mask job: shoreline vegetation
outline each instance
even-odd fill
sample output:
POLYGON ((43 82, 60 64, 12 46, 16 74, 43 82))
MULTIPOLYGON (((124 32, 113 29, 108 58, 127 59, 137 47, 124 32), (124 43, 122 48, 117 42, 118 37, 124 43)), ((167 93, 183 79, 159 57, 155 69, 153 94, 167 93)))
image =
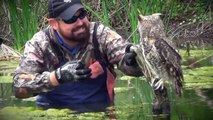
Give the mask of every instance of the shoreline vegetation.
MULTIPOLYGON (((213 56, 212 52, 213 48, 213 2, 209 1, 193 0, 170 0, 162 2, 158 0, 145 0, 141 1, 137 0, 123 0, 119 1, 113 0, 110 1, 106 0, 81 0, 85 3, 85 8, 87 9, 89 17, 91 21, 99 21, 113 28, 125 38, 134 43, 137 44, 138 37, 137 32, 134 32, 137 26, 138 14, 146 15, 158 12, 163 14, 162 19, 163 19, 167 34, 171 39, 179 48, 183 59, 181 64, 186 68, 193 68, 200 64, 207 64, 207 62, 213 62, 212 60, 213 56)), ((24 43, 31 38, 31 36, 37 31, 43 29, 48 25, 47 20, 47 4, 46 0, 31 1, 27 0, 18 0, 15 2, 12 0, 4 0, 0 2, 2 6, 0 6, 0 15, 2 19, 0 21, 0 25, 3 27, 0 31, 0 61, 19 61, 24 47, 24 43)))
MULTIPOLYGON (((166 32, 168 36, 178 44, 180 44, 174 40, 180 38, 184 40, 179 43, 186 43, 190 40, 190 43, 196 43, 199 38, 210 38, 203 41, 209 45, 213 45, 213 31, 213 1, 205 0, 169 0, 165 1, 153 0, 123 0, 119 1, 113 0, 110 1, 106 0, 82 0, 86 9, 88 12, 89 19, 92 21, 99 21, 110 27, 115 30, 124 38, 133 43, 138 44, 138 36, 136 31, 138 19, 138 14, 147 15, 157 13, 162 13, 162 18, 164 22, 166 32)), ((35 1, 31 0, 2 0, 0 8, 0 15, 2 19, 0 21, 1 28, 0 33, 0 38, 3 39, 3 43, 13 48, 18 52, 23 52, 24 44, 38 31, 43 29, 48 25, 47 4, 46 0, 39 0, 35 1)))
MULTIPOLYGON (((173 42, 177 45, 179 49, 185 49, 188 51, 192 49, 212 49, 213 41, 213 1, 203 0, 170 0, 166 1, 152 0, 123 0, 119 1, 113 0, 110 1, 106 0, 82 0, 86 9, 88 12, 89 19, 92 21, 99 21, 115 30, 124 38, 133 43, 138 44, 138 35, 136 31, 138 19, 138 14, 147 15, 157 13, 162 13, 162 19, 164 22, 166 32, 173 42)), ((24 48, 24 44, 38 31, 43 29, 48 26, 47 4, 46 0, 31 1, 27 0, 18 0, 15 2, 12 0, 2 0, 0 2, 2 6, 0 6, 0 15, 2 19, 0 21, 0 25, 3 27, 0 31, 0 37, 2 45, 0 50, 3 51, 0 55, 0 60, 4 60, 16 58, 18 56, 22 53, 24 48)))

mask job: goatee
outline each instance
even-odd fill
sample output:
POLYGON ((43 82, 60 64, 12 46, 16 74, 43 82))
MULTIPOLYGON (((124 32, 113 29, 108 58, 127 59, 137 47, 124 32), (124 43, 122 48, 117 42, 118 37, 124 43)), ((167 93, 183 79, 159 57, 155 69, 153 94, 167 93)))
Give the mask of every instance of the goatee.
POLYGON ((71 37, 73 41, 77 41, 82 42, 87 41, 90 37, 90 32, 89 27, 84 24, 82 26, 78 27, 72 31, 76 31, 75 30, 77 31, 79 29, 83 29, 81 28, 85 29, 85 31, 81 33, 77 34, 75 34, 73 33, 71 37))
POLYGON ((85 24, 81 25, 83 26, 79 26, 74 29, 71 31, 71 35, 67 35, 63 33, 65 32, 61 31, 63 30, 59 28, 59 33, 60 31, 61 36, 63 36, 63 38, 64 38, 71 41, 78 42, 85 42, 89 40, 90 36, 89 24, 88 26, 85 24), (85 31, 81 33, 75 34, 74 32, 79 30, 80 29, 85 29, 85 31))

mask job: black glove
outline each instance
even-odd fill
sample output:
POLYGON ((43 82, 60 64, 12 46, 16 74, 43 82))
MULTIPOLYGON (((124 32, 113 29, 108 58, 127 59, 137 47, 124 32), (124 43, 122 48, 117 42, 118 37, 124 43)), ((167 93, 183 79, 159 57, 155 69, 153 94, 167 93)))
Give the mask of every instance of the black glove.
POLYGON ((91 69, 87 68, 84 68, 84 64, 82 62, 78 61, 70 61, 68 62, 62 66, 57 69, 56 68, 55 74, 57 79, 60 84, 62 83, 71 82, 77 81, 81 79, 87 78, 87 77, 91 76, 91 69))
POLYGON ((125 60, 123 61, 127 64, 125 65, 132 66, 137 66, 138 65, 136 59, 135 58, 137 54, 133 51, 130 51, 130 46, 131 48, 132 44, 128 44, 125 50, 125 54, 126 53, 123 59, 125 60))

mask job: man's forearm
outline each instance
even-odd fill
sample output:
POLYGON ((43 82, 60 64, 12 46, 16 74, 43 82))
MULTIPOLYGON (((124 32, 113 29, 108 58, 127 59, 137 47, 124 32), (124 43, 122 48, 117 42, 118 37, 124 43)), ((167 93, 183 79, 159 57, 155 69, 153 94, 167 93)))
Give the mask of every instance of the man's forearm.
POLYGON ((44 93, 50 91, 56 86, 58 85, 58 83, 55 77, 55 73, 53 72, 43 72, 45 73, 32 75, 28 74, 18 74, 14 76, 13 90, 14 94, 17 98, 27 98, 33 96, 37 94, 44 93))

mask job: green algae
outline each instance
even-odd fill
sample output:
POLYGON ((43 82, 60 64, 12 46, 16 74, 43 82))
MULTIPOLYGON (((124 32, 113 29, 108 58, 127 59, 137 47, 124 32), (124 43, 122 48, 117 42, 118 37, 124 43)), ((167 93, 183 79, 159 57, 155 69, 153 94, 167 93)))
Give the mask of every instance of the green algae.
POLYGON ((193 64, 195 64, 195 66, 200 66, 198 67, 204 66, 208 65, 207 66, 213 65, 213 64, 212 60, 208 60, 211 58, 213 58, 213 50, 207 50, 203 49, 205 50, 190 50, 190 56, 188 56, 186 50, 180 50, 180 53, 182 57, 182 65, 186 65, 187 66, 193 64))
POLYGON ((184 72, 184 74, 195 76, 206 76, 213 77, 213 66, 203 66, 205 67, 201 67, 193 69, 186 69, 184 72))
POLYGON ((187 88, 213 88, 213 66, 203 66, 205 67, 201 67, 193 69, 188 69, 184 70, 184 87, 187 88))
POLYGON ((9 60, 11 61, 0 61, 0 83, 11 83, 12 81, 12 76, 15 71, 15 69, 16 69, 19 62, 20 61, 15 61, 9 60))
POLYGON ((83 120, 87 119, 96 120, 104 119, 102 118, 106 115, 102 112, 90 113, 74 114, 72 114, 76 112, 69 109, 53 109, 43 110, 38 108, 32 107, 13 107, 7 106, 9 107, 5 107, 2 109, 0 109, 0 116, 1 120, 83 120))
MULTIPOLYGON (((183 58, 187 58, 200 57, 211 55, 213 52, 213 50, 204 50, 206 49, 200 50, 190 50, 190 56, 187 55, 187 51, 182 49, 180 49, 180 53, 182 57, 183 58)), ((187 59, 183 59, 183 61, 185 60, 187 59)))
MULTIPOLYGON (((115 89, 116 97, 115 102, 118 104, 115 107, 116 110, 112 112, 105 112, 107 113, 99 112, 84 113, 78 114, 73 114, 76 112, 69 109, 52 109, 44 110, 34 107, 25 107, 9 106, 0 108, 0 116, 1 120, 80 120, 89 119, 94 120, 107 119, 113 118, 114 114, 116 114, 116 118, 121 119, 138 119, 136 118, 150 119, 153 117, 147 112, 145 112, 145 105, 150 103, 144 102, 140 105, 135 105, 136 98, 141 100, 142 96, 136 94, 145 94, 147 87, 142 90, 136 88, 141 87, 141 82, 146 82, 145 77, 138 77, 140 78, 135 77, 125 76, 119 73, 117 81, 122 81, 126 83, 130 82, 130 83, 135 85, 129 87, 117 85, 115 89), (139 81, 136 86, 135 81, 139 81), (133 104, 129 101, 134 101, 133 104)), ((186 56, 184 49, 181 52, 183 58, 183 62, 182 66, 184 75, 184 84, 183 88, 188 90, 213 88, 213 66, 209 65, 196 67, 189 69, 188 65, 213 53, 212 50, 201 50, 203 51, 195 50, 191 50, 190 53, 191 56, 186 56)), ((19 62, 14 62, 8 61, 10 62, 0 62, 0 67, 6 68, 8 64, 11 68, 15 68, 19 62)), ((12 76, 0 76, 0 83, 12 83, 12 76)), ((177 101, 179 106, 183 107, 187 101, 185 99, 183 102, 177 101)), ((14 72, 15 69, 11 70, 0 70, 0 72, 14 72)), ((185 91, 186 98, 192 94, 189 95, 185 91)), ((20 101, 26 102, 28 100, 26 99, 20 101)), ((192 110, 194 110, 193 104, 191 104, 192 110)), ((189 112, 184 112, 191 116, 189 112)), ((201 63, 205 63, 206 61, 201 61, 201 63)), ((196 111, 192 111, 195 112, 192 114, 196 114, 196 111)), ((29 101, 36 101, 33 99, 29 101)), ((185 107, 186 111, 189 109, 185 107)), ((190 101, 193 101, 191 98, 190 97, 190 101)), ((202 107, 202 112, 204 109, 202 107)), ((197 98, 196 98, 195 102, 198 98, 197 98)), ((203 64, 201 65, 207 65, 203 64)))

